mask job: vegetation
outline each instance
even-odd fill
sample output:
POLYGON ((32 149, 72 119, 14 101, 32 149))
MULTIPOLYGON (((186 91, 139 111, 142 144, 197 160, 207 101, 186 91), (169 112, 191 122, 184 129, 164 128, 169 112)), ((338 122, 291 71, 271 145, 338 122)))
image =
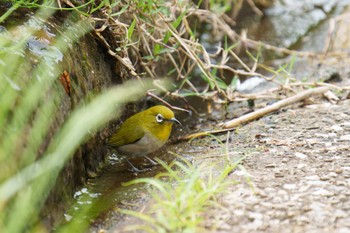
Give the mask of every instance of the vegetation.
MULTIPOLYGON (((0 177, 0 232, 24 232, 24 230, 42 228, 37 224, 39 214, 48 194, 55 183, 58 175, 61 170, 81 143, 87 139, 89 135, 115 116, 116 112, 115 106, 142 96, 144 89, 151 87, 146 79, 143 87, 137 82, 127 82, 123 86, 111 89, 95 97, 83 107, 76 109, 65 122, 63 126, 50 138, 50 128, 55 120, 55 114, 60 111, 59 106, 62 99, 62 88, 57 88, 57 78, 62 71, 59 66, 53 65, 44 59, 38 61, 34 68, 26 55, 27 40, 37 31, 28 25, 21 27, 21 34, 15 34, 16 31, 5 31, 0 34, 0 57, 1 61, 0 68, 1 77, 0 96, 1 101, 0 116, 0 167, 2 171, 0 177)), ((55 40, 53 46, 63 53, 68 49, 66 38, 70 38, 73 42, 90 30, 90 26, 82 21, 77 21, 64 31, 60 37, 55 40)), ((43 8, 36 13, 36 18, 40 19, 36 25, 39 29, 53 12, 43 8)))
MULTIPOLYGON (((299 83, 289 74, 294 64, 294 59, 276 69, 262 64, 265 50, 297 56, 317 56, 313 54, 298 52, 283 48, 279 48, 245 38, 234 31, 232 27, 243 1, 231 0, 189 1, 144 0, 140 1, 102 0, 77 1, 51 0, 38 1, 20 0, 11 0, 8 9, 0 18, 0 23, 5 22, 17 10, 21 8, 31 9, 36 15, 38 27, 42 27, 56 11, 73 12, 75 21, 67 27, 55 41, 53 45, 63 54, 70 49, 66 42, 67 37, 74 42, 87 33, 92 33, 118 64, 121 78, 126 79, 131 76, 138 80, 107 91, 86 101, 84 106, 75 110, 53 136, 49 133, 64 93, 57 88, 57 79, 63 71, 61 67, 48 63, 43 58, 34 64, 26 57, 27 42, 37 31, 36 27, 23 26, 19 33, 16 29, 0 31, 0 101, 0 170, 0 232, 17 232, 43 230, 37 223, 40 211, 59 173, 78 147, 94 132, 111 119, 117 107, 136 97, 141 97, 151 86, 147 79, 172 78, 172 88, 167 88, 155 82, 156 86, 166 93, 169 97, 184 98, 188 96, 198 96, 205 99, 210 98, 222 103, 246 100, 253 96, 233 93, 237 84, 238 76, 248 77, 257 76, 278 84, 285 92, 294 93, 299 83)), ((228 163, 222 173, 215 177, 210 171, 203 176, 204 168, 192 166, 185 161, 177 162, 167 165, 159 161, 168 172, 154 178, 134 180, 128 184, 142 183, 152 184, 158 190, 152 194, 157 202, 149 215, 123 210, 123 212, 134 215, 148 222, 151 226, 137 226, 138 229, 163 232, 172 231, 193 231, 201 220, 200 214, 206 207, 215 204, 215 197, 225 186, 225 178, 237 165, 228 163), (178 222, 169 222, 169 219, 182 219, 178 222)), ((248 1, 255 13, 260 13, 252 1, 248 1)), ((272 93, 278 100, 279 92, 272 93)), ((314 82, 306 86, 315 86, 314 82)))
POLYGON ((130 215, 134 216, 142 220, 143 224, 135 225, 126 227, 125 231, 140 230, 147 232, 195 232, 202 231, 205 210, 218 204, 216 200, 217 195, 223 192, 228 185, 236 182, 226 178, 237 166, 241 160, 232 164, 228 164, 224 167, 215 165, 210 166, 206 165, 192 166, 185 158, 180 161, 175 161, 168 165, 158 159, 158 162, 166 169, 166 173, 161 173, 153 178, 140 178, 129 182, 124 185, 131 185, 141 183, 145 183, 154 188, 153 191, 151 190, 153 203, 150 208, 143 213, 122 209, 121 212, 130 215))

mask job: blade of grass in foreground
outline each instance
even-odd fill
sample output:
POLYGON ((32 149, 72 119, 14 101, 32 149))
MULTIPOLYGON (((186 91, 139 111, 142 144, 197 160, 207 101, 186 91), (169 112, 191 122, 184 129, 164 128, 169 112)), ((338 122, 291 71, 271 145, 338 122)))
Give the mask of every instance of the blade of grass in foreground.
MULTIPOLYGON (((0 179, 0 232, 12 232, 10 233, 33 231, 38 221, 39 214, 48 194, 54 185, 59 173, 74 152, 87 138, 92 130, 96 130, 113 117, 115 117, 116 107, 142 96, 146 89, 151 87, 150 82, 145 82, 134 81, 110 90, 95 98, 88 104, 73 112, 62 127, 52 138, 47 133, 59 105, 60 95, 55 84, 58 76, 61 71, 59 66, 55 64, 50 65, 44 62, 44 59, 39 60, 36 66, 32 67, 25 54, 27 40, 39 29, 28 28, 25 22, 20 34, 15 34, 19 37, 13 38, 10 30, 3 32, 0 36, 0 42, 4 49, 0 51, 1 62, 0 67, 0 82, 6 86, 1 86, 0 100, 5 102, 0 109, 0 168, 1 172, 0 179), (40 146, 44 140, 51 140, 48 149, 43 152, 41 157, 37 161, 40 146)), ((73 44, 83 35, 87 33, 92 26, 86 22, 80 21, 63 24, 61 36, 57 37, 52 45, 64 54, 69 48, 69 43, 73 44)), ((45 22, 53 11, 47 14, 41 15, 40 22, 45 22)))
POLYGON ((150 83, 145 82, 143 86, 137 81, 127 83, 120 87, 112 89, 98 97, 88 105, 74 112, 63 127, 60 133, 54 139, 48 150, 50 153, 46 154, 43 158, 31 164, 3 183, 0 187, 0 203, 5 204, 11 197, 15 198, 12 212, 6 212, 12 216, 7 216, 8 221, 5 227, 6 232, 19 232, 24 229, 28 219, 38 207, 54 184, 57 176, 59 172, 63 167, 65 163, 72 155, 77 148, 87 137, 90 131, 95 130, 114 117, 116 104, 121 104, 140 97, 144 92, 145 88, 150 88, 150 83), (23 221, 21 222, 18 216, 23 216, 23 221), (22 213, 27 212, 28 214, 22 213))
POLYGON ((131 215, 143 221, 141 224, 126 227, 125 231, 143 230, 149 232, 199 232, 202 230, 203 214, 207 208, 212 207, 216 205, 216 195, 224 191, 228 184, 236 181, 226 180, 227 177, 239 164, 244 159, 242 158, 234 162, 219 168, 221 172, 215 175, 217 167, 212 164, 198 167, 191 165, 184 160, 180 161, 176 161, 169 165, 159 160, 156 161, 163 166, 167 172, 160 174, 154 178, 140 178, 126 183, 123 185, 133 185, 141 183, 147 184, 154 188, 150 192, 152 196, 152 204, 145 213, 140 213, 136 211, 120 209, 120 212, 127 215, 131 215))

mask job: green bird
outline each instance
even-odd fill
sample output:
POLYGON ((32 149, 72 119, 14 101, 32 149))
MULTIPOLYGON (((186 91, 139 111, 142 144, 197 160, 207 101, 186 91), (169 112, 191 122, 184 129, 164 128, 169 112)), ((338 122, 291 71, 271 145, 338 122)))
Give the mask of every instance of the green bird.
POLYGON ((128 118, 121 126, 108 140, 107 145, 116 150, 120 155, 124 156, 134 172, 139 172, 143 170, 137 169, 127 158, 144 156, 147 159, 154 165, 157 164, 153 160, 146 156, 146 155, 155 151, 162 147, 168 139, 171 133, 173 123, 181 124, 175 117, 173 111, 166 107, 158 105, 138 113, 128 118))

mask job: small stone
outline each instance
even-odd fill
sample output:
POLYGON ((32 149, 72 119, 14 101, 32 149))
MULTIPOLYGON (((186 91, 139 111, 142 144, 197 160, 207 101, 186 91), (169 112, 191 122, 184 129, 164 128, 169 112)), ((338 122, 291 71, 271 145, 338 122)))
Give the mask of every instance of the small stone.
POLYGON ((268 196, 266 192, 262 190, 256 190, 256 195, 262 197, 267 197, 268 196))
POLYGON ((350 122, 344 122, 340 124, 343 126, 350 127, 350 122))
POLYGON ((340 174, 342 173, 342 169, 340 168, 339 168, 335 170, 335 173, 340 174))
POLYGON ((292 190, 297 188, 297 185, 295 184, 285 184, 284 183, 283 188, 288 190, 292 190))
POLYGON ((316 137, 320 137, 326 139, 330 136, 328 134, 324 134, 316 133, 315 134, 316 137))
POLYGON ((339 140, 340 141, 350 141, 350 134, 346 134, 348 135, 342 135, 339 140))
POLYGON ((332 178, 334 178, 338 176, 339 175, 334 172, 331 172, 321 177, 320 178, 321 181, 330 180, 332 178))
POLYGON ((343 131, 344 130, 341 126, 337 125, 334 125, 330 128, 333 130, 337 132, 339 131, 343 131))
POLYGON ((308 156, 302 153, 296 152, 295 155, 297 158, 302 159, 307 159, 308 157, 308 156))
POLYGON ((298 169, 302 169, 308 166, 306 165, 308 164, 298 164, 297 167, 298 169))
POLYGON ((325 147, 328 148, 332 147, 332 142, 325 142, 325 147))
POLYGON ((233 211, 235 217, 236 216, 244 216, 245 214, 246 213, 242 210, 238 209, 233 211))
POLYGON ((258 219, 259 220, 263 219, 263 215, 261 213, 255 212, 252 212, 248 213, 248 218, 253 220, 258 219))
POLYGON ((264 189, 265 193, 269 193, 267 194, 271 193, 275 193, 276 191, 276 189, 268 187, 264 189))
POLYGON ((269 164, 265 165, 265 168, 275 168, 277 165, 274 163, 269 164))
POLYGON ((326 159, 325 157, 323 161, 326 162, 333 162, 335 160, 332 158, 327 157, 326 159))
POLYGON ((327 182, 320 180, 311 180, 306 182, 308 183, 306 184, 317 186, 322 186, 327 185, 327 182))
POLYGON ((333 177, 337 177, 339 175, 334 172, 330 172, 329 174, 328 172, 328 176, 333 177))
POLYGON ((313 175, 311 176, 306 176, 305 179, 308 180, 319 180, 319 176, 317 175, 313 175))
POLYGON ((350 227, 342 227, 340 228, 339 228, 337 232, 340 233, 346 233, 350 232, 350 227))
POLYGON ((320 189, 312 193, 313 195, 318 196, 328 196, 326 197, 334 196, 334 193, 331 192, 325 189, 320 189))
POLYGON ((284 173, 279 171, 275 172, 274 176, 277 178, 280 177, 284 177, 284 173))
POLYGON ((345 202, 347 200, 347 196, 343 194, 339 195, 339 201, 341 202, 345 202))
POLYGON ((232 227, 228 224, 224 222, 221 223, 217 225, 219 225, 218 228, 218 229, 226 231, 229 231, 231 228, 232 227))

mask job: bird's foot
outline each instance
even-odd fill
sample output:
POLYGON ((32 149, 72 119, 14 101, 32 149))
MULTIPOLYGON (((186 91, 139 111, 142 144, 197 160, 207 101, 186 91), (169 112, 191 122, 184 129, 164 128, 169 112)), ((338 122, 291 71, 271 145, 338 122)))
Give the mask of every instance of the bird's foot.
POLYGON ((139 169, 132 164, 127 158, 126 160, 130 166, 132 168, 127 169, 132 172, 137 173, 145 172, 150 170, 149 168, 143 169, 139 169))
POLYGON ((158 163, 145 155, 144 156, 149 162, 150 160, 151 165, 155 166, 159 164, 158 163))
POLYGON ((135 173, 139 173, 146 172, 152 170, 150 168, 140 169, 139 169, 135 167, 132 167, 128 169, 130 172, 135 173))

